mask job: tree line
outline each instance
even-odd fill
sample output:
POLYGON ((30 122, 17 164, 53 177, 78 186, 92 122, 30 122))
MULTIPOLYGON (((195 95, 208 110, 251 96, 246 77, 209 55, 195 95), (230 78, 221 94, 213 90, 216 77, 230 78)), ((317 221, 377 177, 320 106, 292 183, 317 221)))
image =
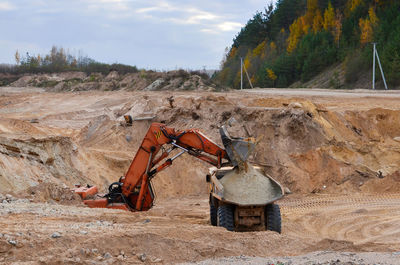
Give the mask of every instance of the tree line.
POLYGON ((223 85, 240 88, 240 58, 243 58, 244 64, 254 85, 261 87, 287 87, 297 81, 306 82, 328 67, 341 62, 345 65, 345 80, 348 85, 358 80, 362 72, 372 68, 372 48, 371 43, 376 41, 388 82, 392 86, 400 86, 400 1, 390 0, 278 0, 275 7, 270 3, 262 12, 258 12, 254 15, 234 38, 232 46, 227 50, 221 63, 221 71, 215 76, 215 80, 223 85))
POLYGON ((116 64, 107 64, 98 62, 86 56, 79 54, 78 56, 72 55, 62 47, 53 46, 48 54, 42 55, 32 55, 27 52, 23 55, 17 50, 14 56, 15 58, 15 65, 0 65, 0 73, 22 74, 29 73, 53 73, 69 71, 80 71, 85 72, 88 74, 95 72, 100 73, 107 74, 111 71, 117 71, 121 74, 132 73, 138 72, 137 66, 133 66, 115 63, 116 64))

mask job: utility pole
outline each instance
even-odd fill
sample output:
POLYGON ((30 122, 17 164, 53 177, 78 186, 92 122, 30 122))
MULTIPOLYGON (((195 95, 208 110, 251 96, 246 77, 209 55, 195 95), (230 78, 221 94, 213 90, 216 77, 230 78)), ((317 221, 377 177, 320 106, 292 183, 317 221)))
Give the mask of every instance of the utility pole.
POLYGON ((386 81, 379 57, 376 47, 376 43, 372 43, 373 45, 373 81, 372 88, 375 89, 375 56, 378 61, 378 63, 380 70, 382 78, 384 83, 385 89, 385 90, 389 89, 387 87, 386 81))
POLYGON ((376 47, 376 43, 372 43, 373 45, 373 76, 372 85, 372 89, 375 90, 375 71, 376 67, 375 66, 375 55, 376 47))
POLYGON ((248 80, 251 87, 253 90, 253 86, 251 80, 249 76, 246 68, 244 64, 244 69, 248 80))
POLYGON ((243 59, 244 58, 240 57, 241 65, 241 91, 243 88, 243 59))

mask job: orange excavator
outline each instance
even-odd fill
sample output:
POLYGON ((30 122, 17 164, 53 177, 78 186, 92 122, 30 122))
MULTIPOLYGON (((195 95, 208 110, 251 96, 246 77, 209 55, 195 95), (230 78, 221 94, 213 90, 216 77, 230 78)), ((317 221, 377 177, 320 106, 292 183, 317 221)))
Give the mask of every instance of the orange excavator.
MULTIPOLYGON (((100 199, 94 199, 84 200, 84 203, 93 208, 114 208, 135 211, 144 211, 148 210, 153 206, 154 194, 150 180, 158 173, 171 165, 175 159, 185 153, 198 158, 218 168, 227 165, 232 165, 231 159, 226 151, 204 135, 198 129, 192 129, 184 131, 174 129, 160 123, 153 123, 146 134, 125 176, 120 178, 118 182, 112 183, 109 187, 109 192, 100 199), (181 150, 174 157, 168 158, 171 152, 176 149, 181 150), (170 145, 170 149, 165 149, 163 145, 170 145), (159 166, 158 164, 164 160, 159 166)), ((78 187, 73 190, 85 199, 97 193, 97 187, 93 186, 87 186, 85 187, 78 187)))

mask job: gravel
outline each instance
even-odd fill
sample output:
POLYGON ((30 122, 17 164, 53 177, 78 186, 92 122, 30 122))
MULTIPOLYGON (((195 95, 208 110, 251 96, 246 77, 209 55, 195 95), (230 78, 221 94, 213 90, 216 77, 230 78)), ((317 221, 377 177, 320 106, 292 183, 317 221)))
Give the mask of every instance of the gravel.
POLYGON ((180 263, 187 265, 191 264, 202 265, 225 265, 229 264, 246 265, 257 265, 255 264, 276 265, 365 265, 369 264, 380 265, 389 265, 400 264, 399 256, 394 253, 398 252, 389 253, 391 252, 372 252, 358 253, 344 252, 322 251, 314 252, 299 256, 287 257, 251 257, 247 256, 227 257, 215 259, 210 259, 199 262, 189 263, 180 263))
POLYGON ((145 262, 147 258, 147 255, 144 253, 140 253, 142 254, 137 254, 138 259, 143 262, 145 262))
POLYGON ((19 243, 18 242, 17 240, 8 240, 7 242, 12 245, 15 246, 19 243))
POLYGON ((54 232, 51 236, 53 238, 60 238, 61 236, 62 235, 58 232, 54 232))
MULTIPOLYGON (((55 204, 43 203, 32 203, 22 199, 14 201, 11 203, 5 200, 0 206, 0 216, 3 216, 11 214, 32 214, 40 216, 65 216, 65 214, 69 215, 84 216, 97 216, 103 213, 119 213, 126 212, 122 210, 108 209, 94 209, 83 206, 82 207, 72 206, 68 206, 55 204)), ((94 226, 109 226, 113 223, 98 221, 92 224, 94 226)))

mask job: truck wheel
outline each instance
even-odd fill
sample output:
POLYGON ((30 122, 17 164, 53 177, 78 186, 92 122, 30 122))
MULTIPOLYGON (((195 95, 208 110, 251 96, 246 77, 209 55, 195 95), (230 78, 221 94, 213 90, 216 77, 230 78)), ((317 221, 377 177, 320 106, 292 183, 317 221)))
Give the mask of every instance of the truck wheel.
POLYGON ((216 207, 212 204, 210 202, 210 221, 211 225, 216 226, 217 226, 218 222, 218 216, 216 207))
POLYGON ((218 207, 218 226, 224 227, 225 228, 229 231, 233 231, 234 229, 234 217, 233 208, 229 205, 222 205, 218 207))
POLYGON ((274 231, 280 233, 281 233, 281 216, 280 209, 279 205, 275 204, 270 204, 265 207, 265 212, 266 228, 267 230, 274 231))

